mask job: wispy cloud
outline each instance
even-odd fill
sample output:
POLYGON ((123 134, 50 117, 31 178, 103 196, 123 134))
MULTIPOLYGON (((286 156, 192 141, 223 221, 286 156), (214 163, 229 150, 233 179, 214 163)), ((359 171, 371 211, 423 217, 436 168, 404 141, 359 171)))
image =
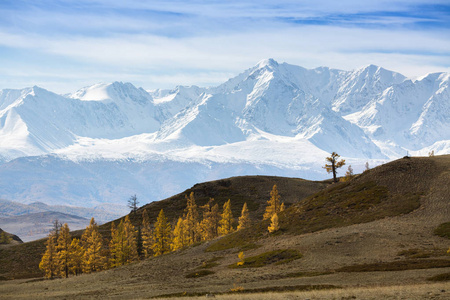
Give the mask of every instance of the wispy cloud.
POLYGON ((308 67, 327 66, 345 69, 352 69, 371 63, 402 72, 409 76, 420 75, 427 71, 450 71, 450 5, 445 1, 334 1, 323 0, 309 1, 282 0, 278 1, 210 1, 150 1, 72 0, 46 1, 5 0, 0 3, 0 64, 2 68, 0 88, 37 83, 62 92, 75 89, 82 83, 116 80, 130 81, 145 88, 172 87, 177 84, 214 85, 268 57, 308 67))

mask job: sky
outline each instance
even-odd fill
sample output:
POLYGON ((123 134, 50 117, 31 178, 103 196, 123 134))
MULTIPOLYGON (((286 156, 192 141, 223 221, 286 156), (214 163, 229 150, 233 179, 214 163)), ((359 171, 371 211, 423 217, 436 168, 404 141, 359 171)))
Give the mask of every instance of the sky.
POLYGON ((253 0, 190 1, 172 0, 153 1, 141 0, 0 0, 0 89, 29 87, 36 85, 61 94, 74 92, 80 88, 100 82, 125 81, 146 89, 173 88, 178 85, 215 86, 257 64, 260 60, 269 58, 309 68, 324 66, 346 70, 358 69, 369 64, 374 64, 410 77, 420 76, 430 72, 450 72, 450 2, 446 0, 381 0, 377 1, 319 0, 253 0))

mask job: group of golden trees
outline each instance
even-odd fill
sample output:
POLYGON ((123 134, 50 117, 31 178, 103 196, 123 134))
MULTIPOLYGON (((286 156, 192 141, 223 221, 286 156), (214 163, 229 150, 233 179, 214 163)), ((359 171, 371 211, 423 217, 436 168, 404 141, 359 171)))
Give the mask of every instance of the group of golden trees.
MULTIPOLYGON (((184 214, 173 224, 167 220, 163 210, 160 211, 156 221, 152 227, 146 209, 142 214, 142 223, 135 229, 127 215, 116 227, 115 222, 111 222, 111 238, 106 244, 93 217, 80 239, 72 238, 67 223, 59 227, 57 223, 54 229, 47 239, 46 250, 39 265, 47 278, 60 277, 68 277, 70 273, 77 275, 81 273, 88 273, 119 266, 135 261, 142 257, 158 256, 199 242, 213 239, 219 236, 226 235, 235 231, 230 199, 224 203, 221 214, 218 205, 212 197, 205 205, 198 207, 195 201, 193 192, 186 198, 187 204, 184 214)), ((270 199, 267 204, 263 219, 271 221, 268 230, 272 234, 280 229, 279 224, 278 214, 284 210, 284 204, 281 200, 276 184, 270 193, 270 199)), ((334 152, 326 158, 329 163, 324 166, 328 173, 333 173, 333 179, 337 183, 336 170, 346 164, 344 159, 339 161, 339 155, 334 152)), ((251 226, 247 203, 244 203, 236 230, 240 230, 251 226)), ((133 214, 137 214, 137 198, 133 195, 128 202, 133 214)), ((350 179, 353 175, 353 170, 350 165, 345 177, 350 179)))
MULTIPOLYGON (((173 230, 165 218, 162 209, 154 226, 154 233, 148 235, 150 241, 146 241, 146 237, 143 236, 143 243, 152 244, 153 255, 158 255, 177 250, 195 243, 208 240, 231 233, 236 230, 234 226, 234 220, 231 208, 231 199, 224 203, 221 214, 218 204, 214 204, 214 199, 212 198, 203 206, 198 207, 195 201, 194 194, 192 193, 187 197, 186 195, 187 205, 184 216, 178 218, 173 230)), ((251 226, 251 221, 246 203, 244 203, 237 227, 238 230, 251 226)), ((148 230, 151 228, 147 225, 148 230)))
MULTIPOLYGON (((47 240, 46 249, 39 266, 48 278, 61 277, 67 277, 71 274, 89 273, 120 266, 137 260, 142 257, 156 256, 180 249, 198 242, 212 239, 219 236, 228 234, 235 231, 233 214, 231 208, 231 200, 226 201, 221 214, 218 204, 214 204, 214 199, 210 199, 205 205, 198 207, 195 202, 194 194, 192 193, 186 198, 187 204, 184 215, 177 220, 173 225, 167 220, 163 210, 160 211, 155 223, 151 225, 146 209, 142 213, 142 222, 136 229, 131 222, 128 215, 118 223, 111 222, 111 237, 109 241, 105 240, 99 232, 97 225, 93 217, 80 239, 72 238, 67 223, 59 227, 57 223, 54 230, 50 234, 47 240)), ((237 227, 238 231, 251 225, 247 204, 245 203, 237 227)))
MULTIPOLYGON (((117 224, 111 222, 111 238, 106 244, 93 217, 80 239, 72 238, 67 224, 58 227, 58 223, 47 239, 46 249, 39 266, 48 278, 58 277, 68 277, 70 273, 77 275, 81 273, 88 273, 119 266, 135 261, 142 257, 158 256, 199 242, 213 239, 247 227, 251 225, 247 203, 244 203, 238 222, 237 229, 234 228, 234 220, 231 208, 231 200, 225 202, 221 213, 217 204, 212 197, 205 205, 198 207, 193 193, 186 197, 187 204, 184 214, 174 223, 169 222, 162 209, 152 227, 146 209, 142 214, 142 223, 136 228, 132 224, 128 215, 117 224)), ((263 219, 271 221, 267 231, 271 233, 280 230, 278 214, 284 210, 284 203, 281 202, 277 187, 275 184, 270 193, 270 199, 267 204, 263 219)), ((333 175, 333 180, 337 181, 336 170, 346 164, 344 160, 338 161, 339 155, 334 152, 326 159, 331 164, 326 164, 324 168, 333 175)), ((137 213, 137 199, 135 195, 129 200, 133 215, 137 213)), ((345 177, 353 177, 353 171, 350 166, 345 177)))
POLYGON ((103 247, 103 239, 101 235, 98 231, 98 227, 93 217, 89 225, 81 237, 81 239, 72 238, 67 223, 60 227, 56 224, 55 228, 50 234, 46 243, 46 250, 38 267, 43 270, 46 277, 50 278, 59 277, 68 277, 70 273, 77 275, 81 273, 89 273, 101 270, 107 268, 107 256, 103 247))

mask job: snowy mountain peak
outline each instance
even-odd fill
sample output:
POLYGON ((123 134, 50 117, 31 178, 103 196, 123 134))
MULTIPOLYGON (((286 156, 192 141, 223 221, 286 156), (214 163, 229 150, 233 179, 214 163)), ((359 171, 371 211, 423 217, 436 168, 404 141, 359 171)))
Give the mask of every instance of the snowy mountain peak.
POLYGON ((343 79, 332 104, 333 110, 343 115, 347 115, 359 111, 378 95, 383 93, 383 91, 392 86, 405 81, 406 77, 398 73, 390 71, 374 65, 369 65, 348 73, 343 79))
POLYGON ((364 66, 356 70, 359 71, 361 73, 368 73, 373 74, 381 70, 381 69, 386 70, 376 65, 370 64, 365 66, 364 66))
POLYGON ((99 83, 98 83, 91 86, 83 88, 74 93, 68 96, 71 98, 76 99, 78 99, 84 101, 102 101, 106 100, 110 98, 107 92, 107 87, 111 84, 99 83))
POLYGON ((121 101, 126 100, 130 100, 141 103, 152 102, 152 98, 148 92, 141 88, 137 88, 130 83, 125 83, 116 81, 112 83, 99 83, 82 89, 68 96, 71 98, 86 101, 113 102, 121 101))
POLYGON ((174 89, 146 91, 129 83, 117 82, 96 84, 82 89, 71 95, 64 97, 37 87, 20 90, 5 90, 0 92, 0 135, 7 141, 20 136, 20 145, 29 145, 34 154, 47 153, 77 144, 82 139, 120 139, 142 134, 152 135, 149 141, 161 143, 170 141, 171 147, 179 148, 187 145, 216 146, 264 138, 268 135, 307 140, 324 151, 332 151, 335 146, 328 140, 338 140, 340 154, 355 157, 385 157, 376 145, 380 138, 396 142, 398 147, 425 147, 439 141, 443 133, 435 134, 430 126, 439 120, 439 126, 448 129, 448 118, 440 113, 448 110, 444 100, 448 98, 448 73, 431 74, 417 81, 406 81, 403 75, 373 65, 369 65, 354 71, 344 71, 322 67, 311 70, 285 63, 280 64, 273 59, 264 59, 256 65, 218 87, 208 88, 178 86, 174 89), (396 122, 395 118, 403 118, 410 115, 408 122, 396 122), (409 142, 420 136, 422 142, 409 142))
POLYGON ((254 67, 257 69, 267 68, 271 69, 275 68, 279 66, 278 62, 271 58, 267 59, 264 59, 258 62, 256 66, 254 67))
POLYGON ((449 80, 450 73, 442 72, 437 72, 433 73, 429 73, 423 76, 415 78, 414 80, 411 80, 415 83, 422 81, 426 81, 433 82, 435 81, 440 82, 444 82, 449 80))
POLYGON ((0 198, 31 202, 39 201, 89 205, 109 201, 120 203, 132 194, 148 195, 147 202, 174 194, 198 182, 239 175, 264 174, 301 177, 311 179, 324 179, 326 175, 322 168, 324 158, 332 151, 338 152, 360 172, 367 160, 372 167, 389 158, 404 156, 406 152, 423 155, 434 150, 436 155, 450 153, 450 93, 448 73, 429 74, 417 80, 406 80, 403 75, 372 65, 353 71, 336 70, 325 67, 310 69, 266 59, 217 87, 202 88, 178 86, 174 89, 147 91, 124 82, 101 83, 86 87, 71 95, 61 96, 38 87, 0 91, 0 176, 0 198))
POLYGON ((361 75, 362 74, 372 81, 380 80, 386 82, 392 83, 393 80, 396 83, 400 83, 406 79, 406 77, 399 73, 391 71, 375 65, 371 64, 366 66, 355 71, 354 73, 361 75))

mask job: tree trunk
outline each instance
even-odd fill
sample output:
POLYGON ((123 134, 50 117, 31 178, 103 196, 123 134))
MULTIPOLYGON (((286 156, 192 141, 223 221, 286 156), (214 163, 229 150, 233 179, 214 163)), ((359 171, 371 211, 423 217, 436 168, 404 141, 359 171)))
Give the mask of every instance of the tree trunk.
POLYGON ((335 160, 333 158, 332 164, 332 166, 333 178, 335 184, 337 181, 336 173, 335 160))

